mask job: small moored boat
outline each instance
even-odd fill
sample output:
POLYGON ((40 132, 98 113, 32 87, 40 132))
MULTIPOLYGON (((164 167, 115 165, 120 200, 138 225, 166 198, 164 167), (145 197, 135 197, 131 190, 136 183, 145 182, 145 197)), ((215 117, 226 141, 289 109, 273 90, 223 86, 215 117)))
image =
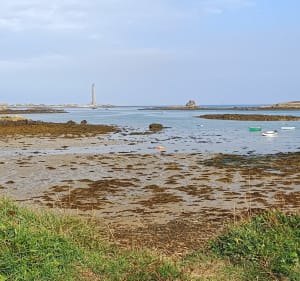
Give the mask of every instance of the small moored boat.
POLYGON ((294 130, 297 128, 294 126, 284 126, 280 128, 283 130, 294 130))
POLYGON ((268 130, 270 131, 265 131, 260 134, 263 136, 271 136, 269 137, 277 136, 278 135, 278 131, 274 130, 268 130))
POLYGON ((251 126, 253 127, 249 127, 249 131, 251 132, 260 131, 263 129, 259 126, 251 126))

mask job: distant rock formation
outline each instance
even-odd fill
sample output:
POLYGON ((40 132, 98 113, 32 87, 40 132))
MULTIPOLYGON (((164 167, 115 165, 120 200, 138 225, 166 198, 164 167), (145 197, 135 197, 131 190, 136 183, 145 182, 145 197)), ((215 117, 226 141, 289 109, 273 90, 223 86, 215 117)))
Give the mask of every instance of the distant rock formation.
POLYGON ((269 115, 249 114, 205 114, 207 115, 196 116, 199 118, 209 119, 226 120, 250 121, 296 121, 300 120, 300 117, 296 116, 284 115, 269 115))
POLYGON ((1 123, 8 121, 6 122, 11 122, 26 121, 31 121, 31 120, 23 116, 16 115, 12 116, 13 115, 7 116, 3 115, 5 116, 0 116, 0 122, 3 122, 1 123))
POLYGON ((191 108, 197 107, 197 105, 195 101, 193 100, 189 100, 186 104, 185 106, 191 108))
POLYGON ((283 107, 288 107, 286 108, 295 107, 299 107, 300 109, 300 101, 291 101, 293 102, 280 103, 276 104, 276 106, 283 107))
POLYGON ((163 129, 163 125, 158 123, 153 123, 149 125, 149 130, 153 132, 161 131, 163 129))
POLYGON ((6 110, 8 108, 8 104, 2 103, 0 103, 0 110, 6 110))
POLYGON ((262 106, 259 108, 264 109, 269 109, 278 110, 282 109, 286 110, 291 109, 299 110, 300 108, 300 101, 290 101, 292 102, 279 103, 267 106, 262 106))

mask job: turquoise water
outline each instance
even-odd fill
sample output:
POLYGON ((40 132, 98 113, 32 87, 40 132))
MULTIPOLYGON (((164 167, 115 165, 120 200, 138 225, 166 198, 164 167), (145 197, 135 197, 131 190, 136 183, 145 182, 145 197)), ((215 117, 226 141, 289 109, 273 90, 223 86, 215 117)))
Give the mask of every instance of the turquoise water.
POLYGON ((263 122, 241 121, 208 120, 194 117, 204 114, 225 113, 255 114, 288 115, 300 116, 300 111, 249 111, 225 110, 221 108, 218 110, 180 111, 154 110, 142 110, 138 107, 118 107, 106 109, 102 108, 96 109, 66 109, 69 113, 61 114, 53 114, 27 115, 30 119, 57 122, 64 122, 70 120, 78 122, 84 119, 93 124, 108 124, 115 125, 125 130, 121 133, 111 135, 106 138, 123 140, 126 144, 108 146, 104 147, 99 145, 97 152, 117 152, 148 153, 155 152, 158 145, 163 146, 167 152, 193 153, 225 153, 248 154, 269 154, 281 152, 291 152, 300 151, 300 121, 291 121, 285 122, 279 121, 263 122), (162 123, 166 128, 160 133, 149 135, 129 135, 133 132, 141 132, 146 131, 150 123, 162 123), (260 132, 249 132, 248 126, 261 126, 263 130, 278 130, 279 134, 275 137, 263 137, 260 132), (281 130, 281 126, 295 126, 296 130, 281 130))

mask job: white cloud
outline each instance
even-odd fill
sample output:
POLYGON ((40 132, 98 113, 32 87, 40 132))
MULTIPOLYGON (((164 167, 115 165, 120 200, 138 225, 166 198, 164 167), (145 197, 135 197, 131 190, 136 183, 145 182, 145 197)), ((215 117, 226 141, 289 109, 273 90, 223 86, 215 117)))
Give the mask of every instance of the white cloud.
POLYGON ((15 31, 20 31, 34 29, 63 30, 81 30, 89 27, 94 28, 138 24, 145 23, 158 24, 162 22, 181 20, 199 13, 220 14, 225 11, 242 8, 253 5, 253 0, 209 0, 187 1, 182 2, 178 0, 171 1, 163 0, 88 0, 81 1, 77 0, 0 0, 1 9, 0 10, 0 29, 7 29, 15 31))
POLYGON ((31 29, 53 29, 58 30, 81 29, 85 27, 86 13, 84 7, 79 1, 69 0, 56 0, 52 1, 40 0, 41 1, 33 0, 12 0, 8 1, 1 1, 0 20, 0 28, 5 29, 9 29, 15 31, 21 31, 31 29))
POLYGON ((241 9, 252 7, 256 4, 253 0, 204 0, 196 2, 195 6, 193 7, 197 9, 198 15, 220 15, 229 12, 237 11, 241 9))

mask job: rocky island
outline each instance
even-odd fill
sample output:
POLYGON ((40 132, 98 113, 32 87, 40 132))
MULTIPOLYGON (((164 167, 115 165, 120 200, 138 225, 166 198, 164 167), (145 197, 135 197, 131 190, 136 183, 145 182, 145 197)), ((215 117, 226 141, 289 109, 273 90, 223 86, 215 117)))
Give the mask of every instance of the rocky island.
POLYGON ((177 105, 165 106, 161 106, 146 108, 141 109, 143 110, 198 110, 205 109, 197 105, 197 104, 194 100, 190 100, 184 105, 177 105))
POLYGON ((87 124, 86 120, 82 120, 79 124, 71 120, 65 123, 59 123, 36 121, 31 120, 21 116, 4 116, 0 118, 0 137, 10 137, 15 136, 22 137, 26 136, 33 137, 33 136, 38 137, 61 137, 65 138, 88 137, 95 136, 119 131, 119 129, 113 126, 103 125, 87 124))
POLYGON ((196 116, 199 118, 209 119, 226 120, 248 121, 296 121, 300 120, 300 117, 296 116, 284 115, 270 115, 250 114, 205 114, 207 115, 196 116))
POLYGON ((293 102, 278 103, 273 105, 265 106, 261 106, 260 109, 267 110, 300 110, 300 101, 291 101, 293 102))

